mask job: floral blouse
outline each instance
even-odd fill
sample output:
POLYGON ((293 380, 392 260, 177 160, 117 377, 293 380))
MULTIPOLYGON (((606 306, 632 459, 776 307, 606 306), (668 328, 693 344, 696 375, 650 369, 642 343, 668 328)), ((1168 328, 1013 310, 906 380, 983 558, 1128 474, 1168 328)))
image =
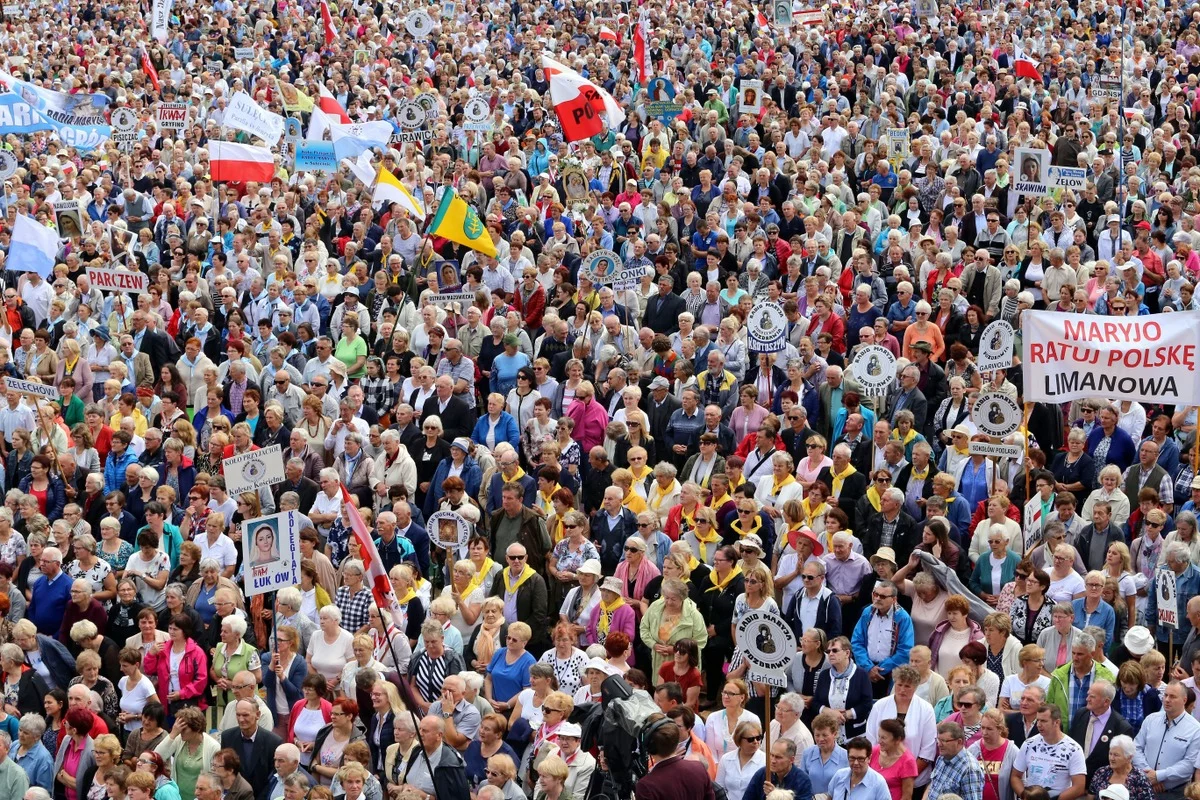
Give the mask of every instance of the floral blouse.
POLYGON ((600 555, 594 544, 589 540, 584 540, 582 546, 576 551, 571 550, 569 538, 564 538, 554 547, 553 555, 557 562, 557 569, 561 572, 568 572, 575 573, 584 562, 590 559, 600 560, 600 555))

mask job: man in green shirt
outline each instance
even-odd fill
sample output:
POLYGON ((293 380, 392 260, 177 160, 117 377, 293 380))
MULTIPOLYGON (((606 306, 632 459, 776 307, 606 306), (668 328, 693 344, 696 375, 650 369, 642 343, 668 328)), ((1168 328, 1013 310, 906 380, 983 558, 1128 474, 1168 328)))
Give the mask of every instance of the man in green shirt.
POLYGON ((11 736, 6 732, 0 732, 0 798, 23 798, 29 787, 29 782, 26 773, 9 757, 12 746, 11 736))

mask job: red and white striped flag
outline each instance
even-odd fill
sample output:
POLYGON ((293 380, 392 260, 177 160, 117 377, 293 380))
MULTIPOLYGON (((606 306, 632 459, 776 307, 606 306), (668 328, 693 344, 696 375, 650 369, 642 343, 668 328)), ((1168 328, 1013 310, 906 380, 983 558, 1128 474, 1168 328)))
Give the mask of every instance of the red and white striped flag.
POLYGON ((759 28, 763 30, 767 30, 769 26, 768 18, 764 15, 761 10, 756 13, 756 20, 759 28))
POLYGON ((647 85, 652 75, 652 67, 649 54, 649 46, 648 23, 644 13, 633 27, 633 49, 634 59, 638 72, 638 82, 643 86, 647 85))
POLYGON ((388 609, 392 617, 393 623, 404 618, 404 612, 397 600, 391 583, 370 532, 356 507, 351 501, 351 496, 343 484, 341 488, 343 498, 351 524, 352 532, 358 542, 366 579, 378 607, 388 609))
POLYGON ((352 121, 336 99, 322 83, 319 87, 319 94, 317 102, 318 107, 326 114, 337 119, 335 120, 342 124, 350 124, 352 121))
POLYGON ((1014 68, 1015 74, 1018 79, 1029 79, 1038 82, 1042 82, 1042 77, 1039 72, 1035 63, 1024 51, 1019 42, 1014 41, 1014 68))
POLYGON ((599 38, 602 41, 606 41, 614 43, 618 43, 618 37, 616 32, 611 28, 606 25, 600 25, 599 38))
POLYGON ((568 143, 582 140, 601 133, 605 122, 614 130, 624 121, 625 115, 621 107, 607 91, 571 69, 543 54, 542 66, 550 84, 551 101, 563 131, 564 138, 568 143))
POLYGON ((253 181, 269 184, 275 174, 274 156, 270 149, 226 141, 210 141, 208 145, 210 160, 210 175, 213 182, 230 181, 242 182, 253 181))
POLYGON ((813 26, 821 24, 824 20, 824 12, 819 9, 793 11, 793 23, 805 26, 813 26))
POLYGON ((160 90, 160 83, 157 71, 146 50, 143 46, 140 50, 142 70, 157 92, 160 90))
POLYGON ((324 32, 324 39, 326 46, 332 44, 337 37, 337 29, 328 4, 328 0, 320 0, 320 9, 324 32))

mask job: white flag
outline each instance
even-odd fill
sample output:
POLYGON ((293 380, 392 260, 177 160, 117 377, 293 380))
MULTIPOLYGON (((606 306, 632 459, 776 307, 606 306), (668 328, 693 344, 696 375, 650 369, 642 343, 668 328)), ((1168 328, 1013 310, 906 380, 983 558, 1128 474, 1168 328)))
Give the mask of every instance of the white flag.
POLYGON ((270 145, 277 145, 284 132, 285 124, 283 117, 268 111, 257 105, 251 97, 244 92, 238 92, 231 98, 223 119, 223 125, 243 131, 264 140, 270 145))
POLYGON ((150 27, 153 38, 161 44, 165 44, 168 38, 169 21, 173 0, 153 0, 152 6, 151 23, 150 27))

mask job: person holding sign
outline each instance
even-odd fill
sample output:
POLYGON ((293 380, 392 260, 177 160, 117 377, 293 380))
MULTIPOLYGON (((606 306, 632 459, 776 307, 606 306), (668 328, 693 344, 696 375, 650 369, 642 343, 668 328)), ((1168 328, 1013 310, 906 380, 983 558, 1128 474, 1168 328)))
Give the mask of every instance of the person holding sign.
POLYGON ((1156 573, 1156 579, 1163 570, 1170 570, 1175 576, 1175 590, 1172 604, 1166 609, 1160 604, 1159 592, 1155 590, 1155 586, 1149 586, 1145 621, 1147 629, 1156 634, 1157 649, 1165 655, 1173 655, 1173 642, 1181 645, 1191 631, 1192 625, 1186 613, 1187 600, 1200 594, 1200 571, 1190 560, 1190 551, 1186 543, 1177 541, 1164 545, 1163 563, 1156 573), (1176 625, 1172 626, 1163 624, 1163 610, 1174 611, 1176 625))

